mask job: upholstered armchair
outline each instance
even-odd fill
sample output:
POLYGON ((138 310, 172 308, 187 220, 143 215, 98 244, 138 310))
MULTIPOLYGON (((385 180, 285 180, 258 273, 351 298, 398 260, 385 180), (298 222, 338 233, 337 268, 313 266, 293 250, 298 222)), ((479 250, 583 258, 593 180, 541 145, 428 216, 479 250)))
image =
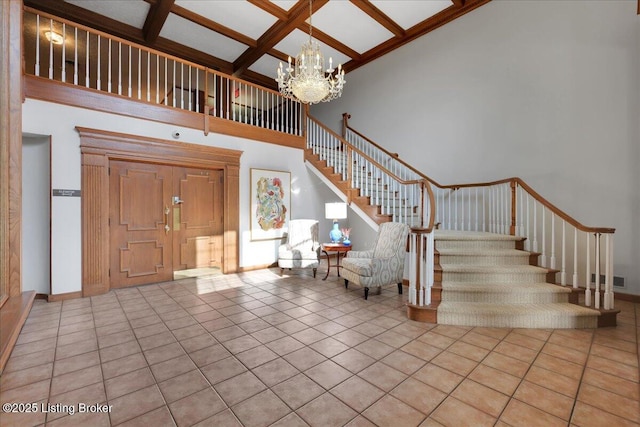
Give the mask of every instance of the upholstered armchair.
POLYGON ((278 265, 281 269, 281 276, 285 268, 291 269, 296 268, 313 268, 313 277, 315 278, 319 261, 320 245, 318 241, 318 221, 310 219, 289 220, 289 227, 287 235, 287 240, 285 244, 280 245, 278 253, 278 265))
POLYGON ((382 286, 397 283, 399 294, 402 294, 402 286, 407 240, 409 229, 407 225, 399 223, 382 223, 379 228, 378 234, 373 249, 365 251, 350 251, 343 260, 341 272, 345 282, 346 289, 350 281, 364 287, 365 299, 368 299, 369 288, 376 287, 380 291, 382 286))

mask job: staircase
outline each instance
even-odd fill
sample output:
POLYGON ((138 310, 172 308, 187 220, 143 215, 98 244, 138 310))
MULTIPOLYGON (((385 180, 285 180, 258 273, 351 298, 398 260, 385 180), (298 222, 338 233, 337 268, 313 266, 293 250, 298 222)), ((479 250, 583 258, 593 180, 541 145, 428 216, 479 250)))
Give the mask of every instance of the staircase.
POLYGON ((613 307, 612 269, 613 229, 585 227, 548 202, 518 178, 486 183, 444 186, 432 180, 348 126, 344 118, 343 138, 309 116, 305 162, 366 221, 373 226, 389 221, 406 223, 413 229, 408 241, 409 285, 407 311, 409 319, 453 325, 524 328, 592 328, 600 326, 615 326, 617 310, 613 307), (605 283, 592 283, 592 277, 606 277, 605 283), (577 303, 583 294, 583 306, 577 303))
POLYGON ((595 328, 598 324, 599 311, 569 303, 571 289, 546 282, 557 273, 550 269, 537 266, 537 262, 531 263, 536 256, 520 249, 523 245, 523 239, 515 236, 480 232, 446 231, 435 231, 435 247, 440 265, 436 267, 441 289, 441 300, 437 310, 437 322, 442 324, 472 326, 523 328, 595 328))

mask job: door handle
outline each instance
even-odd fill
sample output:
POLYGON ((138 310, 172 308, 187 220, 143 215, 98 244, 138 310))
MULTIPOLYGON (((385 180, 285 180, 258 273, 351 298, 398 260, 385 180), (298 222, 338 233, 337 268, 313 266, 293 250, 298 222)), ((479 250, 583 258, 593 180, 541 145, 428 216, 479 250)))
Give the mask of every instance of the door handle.
POLYGON ((169 218, 170 210, 168 206, 165 206, 164 215, 165 213, 165 225, 164 227, 166 235, 170 230, 169 222, 169 218))

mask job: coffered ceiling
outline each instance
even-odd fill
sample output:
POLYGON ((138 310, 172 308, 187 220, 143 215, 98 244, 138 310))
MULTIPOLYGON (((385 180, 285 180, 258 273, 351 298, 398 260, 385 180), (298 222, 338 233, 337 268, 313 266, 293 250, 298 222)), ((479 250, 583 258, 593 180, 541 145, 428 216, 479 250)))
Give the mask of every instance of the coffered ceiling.
MULTIPOLYGON (((275 89, 275 71, 280 61, 287 61, 288 56, 295 57, 304 41, 308 40, 310 7, 307 0, 67 0, 24 0, 25 5, 158 50, 275 89)), ((334 66, 341 62, 347 73, 441 26, 486 3, 491 0, 313 0, 312 5, 312 37, 319 42, 326 59, 332 56, 334 66)))

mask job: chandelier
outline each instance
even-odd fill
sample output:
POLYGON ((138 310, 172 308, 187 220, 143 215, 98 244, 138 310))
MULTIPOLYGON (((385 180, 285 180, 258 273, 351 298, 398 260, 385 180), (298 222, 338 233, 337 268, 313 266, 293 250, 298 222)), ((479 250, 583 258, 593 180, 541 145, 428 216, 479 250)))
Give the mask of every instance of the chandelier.
POLYGON ((295 100, 305 104, 313 104, 330 101, 341 96, 343 87, 345 83, 344 75, 345 73, 340 63, 336 70, 332 68, 332 58, 329 58, 329 68, 324 70, 325 64, 324 57, 317 42, 312 41, 312 26, 311 22, 312 8, 312 0, 309 0, 309 41, 303 44, 292 68, 292 58, 288 57, 288 68, 283 68, 282 61, 277 69, 277 79, 280 93, 287 98, 295 100))

